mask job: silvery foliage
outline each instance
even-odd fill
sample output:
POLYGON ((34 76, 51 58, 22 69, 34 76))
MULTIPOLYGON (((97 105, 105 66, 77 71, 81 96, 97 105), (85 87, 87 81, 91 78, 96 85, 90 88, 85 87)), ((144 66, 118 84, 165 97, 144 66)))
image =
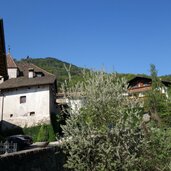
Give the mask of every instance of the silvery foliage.
POLYGON ((70 118, 67 119, 66 124, 63 128, 64 136, 66 140, 63 146, 68 156, 67 162, 65 166, 74 170, 83 171, 101 171, 108 170, 106 171, 121 170, 139 170, 138 162, 141 154, 144 141, 143 133, 140 128, 141 119, 139 105, 136 100, 130 100, 127 95, 127 81, 122 78, 118 78, 117 74, 107 74, 102 71, 100 72, 95 72, 83 73, 84 81, 79 83, 72 88, 66 85, 63 86, 63 90, 68 98, 69 99, 84 99, 84 106, 77 112, 72 112, 70 118))

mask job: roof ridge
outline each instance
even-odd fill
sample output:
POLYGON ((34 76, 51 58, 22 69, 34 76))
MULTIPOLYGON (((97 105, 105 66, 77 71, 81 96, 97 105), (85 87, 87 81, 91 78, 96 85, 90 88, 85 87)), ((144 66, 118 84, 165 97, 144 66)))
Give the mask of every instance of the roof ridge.
POLYGON ((43 69, 36 65, 32 63, 31 64, 33 65, 41 70, 42 70, 46 73, 50 75, 55 76, 55 75, 43 69))

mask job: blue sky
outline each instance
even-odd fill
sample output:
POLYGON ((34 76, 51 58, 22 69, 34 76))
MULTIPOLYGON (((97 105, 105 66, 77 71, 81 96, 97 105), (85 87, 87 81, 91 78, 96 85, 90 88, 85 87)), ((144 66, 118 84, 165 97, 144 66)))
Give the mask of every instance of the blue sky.
POLYGON ((59 59, 76 65, 82 67, 86 67, 94 69, 100 69, 103 65, 108 72, 113 71, 124 73, 142 73, 149 74, 149 68, 150 64, 155 64, 159 75, 171 74, 171 0, 83 0, 0 0, 0 15, 4 20, 6 44, 6 50, 10 44, 12 56, 17 59, 24 58, 28 55, 33 58, 40 57, 55 57, 59 59))

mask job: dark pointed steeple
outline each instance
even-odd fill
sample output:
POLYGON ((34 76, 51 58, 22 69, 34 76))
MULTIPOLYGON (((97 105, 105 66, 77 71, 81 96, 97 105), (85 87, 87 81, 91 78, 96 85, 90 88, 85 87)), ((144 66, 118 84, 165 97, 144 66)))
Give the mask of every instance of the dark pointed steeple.
POLYGON ((6 54, 5 45, 5 41, 4 30, 3 25, 3 21, 0 17, 0 76, 3 76, 5 81, 6 80, 8 79, 7 68, 6 54))

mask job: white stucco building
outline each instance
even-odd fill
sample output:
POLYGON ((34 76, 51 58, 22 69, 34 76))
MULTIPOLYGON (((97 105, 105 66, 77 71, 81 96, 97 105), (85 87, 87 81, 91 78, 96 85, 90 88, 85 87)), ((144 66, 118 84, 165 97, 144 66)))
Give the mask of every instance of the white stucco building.
POLYGON ((70 94, 70 97, 68 97, 62 93, 58 93, 57 96, 57 97, 56 101, 59 106, 63 112, 65 110, 69 110, 69 112, 70 114, 75 113, 79 113, 79 111, 85 104, 85 98, 82 97, 78 94, 80 93, 74 93, 78 95, 74 96, 76 95, 72 94, 72 99, 70 94))
POLYGON ((57 114, 56 93, 56 77, 53 75, 31 63, 27 62, 21 62, 16 64, 8 52, 7 59, 7 63, 8 79, 4 81, 2 80, 0 84, 0 120, 4 122, 3 127, 10 127, 14 125, 22 127, 28 127, 43 123, 47 123, 50 122, 51 115, 57 114))

